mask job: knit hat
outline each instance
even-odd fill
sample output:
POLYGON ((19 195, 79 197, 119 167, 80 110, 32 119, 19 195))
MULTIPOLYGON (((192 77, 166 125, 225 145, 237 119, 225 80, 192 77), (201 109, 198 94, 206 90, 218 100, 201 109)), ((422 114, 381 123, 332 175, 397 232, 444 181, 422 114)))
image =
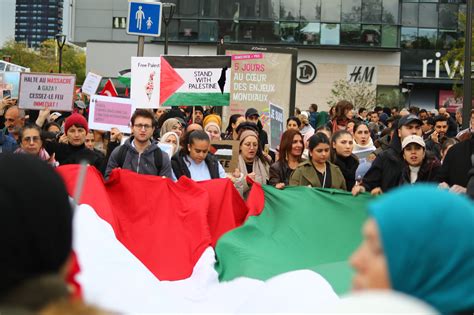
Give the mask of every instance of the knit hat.
POLYGON ((73 125, 83 127, 88 133, 88 123, 86 119, 82 115, 77 113, 74 113, 66 119, 65 124, 65 133, 67 134, 69 128, 73 125))
POLYGON ((211 126, 215 126, 218 130, 220 135, 221 131, 220 126, 216 123, 213 121, 211 121, 209 122, 206 124, 205 123, 204 131, 208 132, 207 131, 207 128, 211 126))
POLYGON ((257 133, 251 130, 245 130, 240 134, 239 139, 241 144, 245 139, 245 138, 249 136, 253 136, 257 138, 258 141, 259 139, 257 133))
POLYGON ((213 122, 217 124, 220 130, 222 123, 222 121, 220 116, 215 114, 210 114, 205 117, 203 121, 203 127, 205 128, 208 123, 213 122))

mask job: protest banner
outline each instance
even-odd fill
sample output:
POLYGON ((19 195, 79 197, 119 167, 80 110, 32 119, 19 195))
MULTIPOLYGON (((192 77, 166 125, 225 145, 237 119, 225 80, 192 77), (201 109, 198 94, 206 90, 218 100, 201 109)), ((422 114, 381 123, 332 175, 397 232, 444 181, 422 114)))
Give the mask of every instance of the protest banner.
POLYGON ((293 48, 273 48, 256 46, 234 45, 225 44, 221 46, 219 53, 231 56, 232 60, 231 71, 232 84, 230 91, 230 105, 223 110, 223 120, 225 124, 230 116, 234 114, 244 114, 247 109, 252 107, 258 110, 264 129, 269 133, 270 125, 269 127, 270 114, 269 103, 278 104, 283 110, 283 118, 285 119, 292 115, 295 105, 297 50, 293 48))
POLYGON ((11 98, 18 98, 19 87, 20 73, 21 72, 0 72, 0 96, 4 96, 5 97, 9 93, 11 98))
POLYGON ((89 109, 89 128, 99 130, 109 131, 114 127, 121 131, 123 133, 131 133, 130 128, 130 120, 134 110, 131 100, 126 98, 121 98, 93 95, 90 102, 89 109))
POLYGON ((158 108, 160 103, 160 89, 161 61, 160 57, 132 57, 131 60, 131 94, 130 94, 132 102, 135 108, 158 108))
POLYGON ((229 106, 231 79, 230 74, 231 56, 162 56, 161 79, 161 90, 160 105, 165 106, 229 106))
POLYGON ((272 103, 270 103, 270 149, 275 151, 279 145, 284 128, 283 112, 283 108, 272 103))
POLYGON ((96 74, 91 72, 89 72, 83 84, 81 89, 83 93, 90 95, 90 96, 95 95, 98 88, 102 79, 102 76, 96 74))
POLYGON ((219 161, 227 173, 232 173, 238 167, 239 149, 239 141, 227 140, 220 140, 216 141, 212 141, 211 144, 211 150, 210 150, 219 161))
POLYGON ((76 76, 73 74, 60 74, 38 73, 31 73, 23 72, 20 74, 19 97, 18 102, 21 109, 31 109, 38 110, 48 108, 52 111, 71 111, 73 106, 75 86, 76 76))

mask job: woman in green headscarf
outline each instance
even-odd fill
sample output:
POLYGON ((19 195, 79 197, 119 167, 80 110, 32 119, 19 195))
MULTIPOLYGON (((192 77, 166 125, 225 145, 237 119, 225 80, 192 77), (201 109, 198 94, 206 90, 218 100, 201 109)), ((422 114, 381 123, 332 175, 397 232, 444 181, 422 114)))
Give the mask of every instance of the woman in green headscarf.
POLYGON ((464 196, 456 195, 429 185, 419 185, 414 187, 406 186, 398 189, 376 200, 369 205, 369 218, 364 227, 364 241, 351 258, 351 263, 356 272, 353 282, 354 290, 369 289, 392 289, 418 298, 431 305, 444 314, 473 313, 474 307, 474 204, 464 196))

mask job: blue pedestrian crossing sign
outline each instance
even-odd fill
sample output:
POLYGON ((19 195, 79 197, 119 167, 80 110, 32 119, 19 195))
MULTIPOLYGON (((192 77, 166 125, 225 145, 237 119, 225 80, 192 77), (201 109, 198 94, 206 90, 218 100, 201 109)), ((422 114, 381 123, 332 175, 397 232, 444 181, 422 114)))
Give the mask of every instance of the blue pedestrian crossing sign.
POLYGON ((127 33, 131 35, 148 36, 159 37, 161 32, 162 2, 149 2, 129 1, 129 6, 127 24, 127 33))

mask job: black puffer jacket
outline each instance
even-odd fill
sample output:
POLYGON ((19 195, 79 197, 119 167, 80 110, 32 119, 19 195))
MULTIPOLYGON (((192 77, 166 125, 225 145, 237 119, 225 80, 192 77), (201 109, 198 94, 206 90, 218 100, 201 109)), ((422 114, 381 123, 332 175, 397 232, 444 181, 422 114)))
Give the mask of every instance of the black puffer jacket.
POLYGON ((463 141, 451 147, 445 157, 441 171, 441 177, 440 181, 445 182, 450 186, 455 185, 459 185, 466 188, 469 178, 469 171, 472 169, 471 156, 474 152, 474 138, 471 139, 463 141))
POLYGON ((385 192, 399 185, 403 166, 404 164, 401 153, 401 143, 397 133, 395 132, 392 140, 388 149, 380 153, 373 162, 371 167, 365 175, 362 184, 368 192, 379 186, 383 192, 385 192))
POLYGON ((79 164, 83 161, 85 161, 90 165, 95 166, 103 175, 105 171, 106 162, 104 157, 91 150, 87 149, 83 143, 81 146, 72 146, 72 145, 54 142, 46 142, 45 147, 50 155, 55 153, 55 157, 56 161, 58 161, 60 165, 73 164, 79 164))
POLYGON ((334 162, 334 164, 338 166, 340 168, 343 175, 346 181, 347 190, 350 192, 355 184, 356 179, 355 177, 356 171, 359 165, 359 161, 356 156, 352 155, 348 157, 345 157, 337 156, 334 162))

